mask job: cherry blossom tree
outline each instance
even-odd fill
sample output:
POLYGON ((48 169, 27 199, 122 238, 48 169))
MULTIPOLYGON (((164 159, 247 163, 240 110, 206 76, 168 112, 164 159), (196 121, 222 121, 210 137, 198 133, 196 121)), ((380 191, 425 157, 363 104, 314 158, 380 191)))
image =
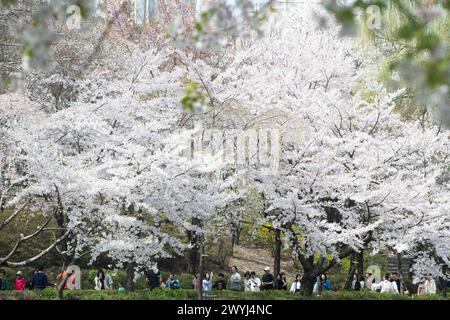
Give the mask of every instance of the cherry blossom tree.
POLYGON ((113 59, 110 64, 119 68, 101 68, 79 83, 80 95, 78 100, 65 109, 49 115, 42 122, 31 124, 21 132, 22 147, 26 156, 26 167, 31 183, 18 197, 22 198, 42 193, 47 198, 57 201, 68 217, 68 229, 74 234, 68 249, 72 254, 79 255, 84 250, 90 250, 93 262, 100 254, 105 253, 116 261, 118 266, 130 263, 140 267, 153 267, 158 259, 166 258, 190 246, 176 235, 189 229, 199 233, 203 233, 209 217, 233 195, 226 190, 230 182, 219 175, 222 165, 216 156, 187 157, 183 155, 190 147, 180 135, 181 123, 186 127, 185 112, 179 105, 185 91, 181 80, 188 75, 185 68, 165 65, 173 51, 143 52, 136 47, 131 53, 120 60, 113 59), (203 223, 197 224, 192 223, 193 219, 203 223), (172 228, 172 232, 163 231, 172 228))
POLYGON ((315 15, 323 14, 316 5, 312 4, 282 20, 287 28, 277 33, 276 26, 270 36, 257 41, 238 53, 230 67, 220 75, 216 82, 218 88, 224 83, 229 90, 218 90, 222 96, 231 95, 249 110, 248 115, 259 121, 269 116, 282 132, 283 144, 280 153, 280 173, 270 176, 261 176, 258 171, 252 173, 254 181, 263 193, 268 204, 267 219, 276 228, 282 229, 304 269, 304 293, 311 293, 316 277, 330 269, 344 258, 368 248, 375 251, 388 247, 399 253, 418 250, 418 243, 432 243, 433 252, 441 263, 440 271, 448 262, 448 223, 445 219, 448 206, 448 133, 434 127, 422 128, 417 124, 402 122, 394 112, 395 103, 402 91, 390 95, 370 77, 371 66, 362 62, 365 53, 359 52, 353 44, 338 37, 339 27, 317 31, 311 23, 315 15), (272 114, 275 108, 281 111, 282 116, 272 114))
MULTIPOLYGON (((22 159, 20 144, 17 133, 20 126, 27 122, 34 121, 38 121, 44 117, 44 113, 40 109, 38 105, 33 103, 22 96, 17 94, 1 95, 0 98, 0 136, 0 212, 6 211, 8 214, 6 219, 0 222, 0 232, 20 217, 24 217, 26 221, 33 222, 33 218, 39 214, 29 210, 40 201, 37 197, 27 197, 18 202, 15 196, 23 191, 29 181, 24 171, 24 162, 20 160, 22 159)), ((0 256, 0 264, 14 267, 18 267, 30 264, 38 260, 47 254, 59 244, 63 242, 68 235, 68 231, 63 229, 59 230, 50 224, 54 221, 53 214, 45 214, 45 222, 37 226, 35 231, 26 235, 22 234, 16 235, 16 239, 5 256, 0 256), (30 240, 42 236, 48 237, 50 245, 41 249, 36 255, 32 255, 18 262, 16 256, 19 249, 30 240)))

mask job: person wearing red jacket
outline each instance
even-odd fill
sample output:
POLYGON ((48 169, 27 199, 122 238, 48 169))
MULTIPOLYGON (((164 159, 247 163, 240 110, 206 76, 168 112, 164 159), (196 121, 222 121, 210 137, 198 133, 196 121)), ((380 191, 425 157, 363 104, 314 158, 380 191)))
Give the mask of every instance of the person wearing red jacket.
POLYGON ((26 286, 26 279, 23 275, 21 271, 19 271, 16 273, 15 290, 20 291, 24 291, 26 286))

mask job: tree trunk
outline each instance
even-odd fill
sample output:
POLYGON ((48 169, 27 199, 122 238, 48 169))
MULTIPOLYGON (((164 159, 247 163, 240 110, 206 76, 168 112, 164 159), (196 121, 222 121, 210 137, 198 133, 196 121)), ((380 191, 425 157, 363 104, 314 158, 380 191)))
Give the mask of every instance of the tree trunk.
POLYGON ((356 253, 354 253, 350 255, 350 266, 348 275, 347 280, 345 286, 345 290, 351 290, 351 289, 353 278, 354 275, 357 270, 357 264, 356 253))
POLYGON ((203 300, 203 290, 202 285, 204 270, 204 245, 202 242, 200 245, 199 273, 199 277, 197 279, 197 294, 198 300, 203 300))
MULTIPOLYGON (((448 291, 447 284, 447 279, 442 277, 439 277, 437 280, 437 288, 442 296, 447 297, 447 289, 448 291)), ((438 257, 438 262, 442 264, 443 265, 443 269, 442 270, 443 274, 448 274, 448 268, 443 259, 439 258, 438 257)))
POLYGON ((437 285, 438 293, 440 293, 443 297, 447 297, 447 280, 445 278, 441 277, 440 276, 437 280, 437 285))
POLYGON ((231 246, 231 257, 234 257, 234 250, 236 239, 234 232, 232 233, 231 246))
POLYGON ((399 275, 401 280, 400 281, 400 286, 398 289, 400 294, 402 295, 404 292, 404 285, 403 280, 404 278, 402 264, 402 256, 399 252, 397 255, 397 271, 399 275))
POLYGON ((134 290, 134 284, 135 266, 136 265, 135 263, 130 261, 127 265, 127 279, 126 288, 127 292, 130 292, 134 290))
MULTIPOLYGON (((188 240, 192 245, 193 246, 189 249, 188 256, 188 273, 195 275, 196 274, 198 269, 199 255, 199 248, 200 236, 194 231, 189 230, 188 232, 187 230, 187 236, 188 240)), ((201 225, 201 221, 199 219, 193 218, 192 221, 192 225, 199 226, 201 225)))
POLYGON ((402 263, 402 256, 401 254, 397 254, 397 271, 403 278, 402 263))
POLYGON ((302 278, 301 285, 300 293, 304 296, 312 296, 314 287, 316 280, 315 274, 314 276, 311 271, 307 272, 305 270, 305 272, 302 278))
POLYGON ((199 255, 198 244, 196 244, 191 248, 189 249, 188 256, 188 273, 195 275, 197 273, 198 267, 199 255))
MULTIPOLYGON (((54 217, 57 224, 58 230, 55 232, 58 239, 64 235, 67 224, 67 219, 65 215, 64 208, 59 191, 59 189, 55 183, 57 199, 57 205, 54 210, 54 217)), ((64 265, 67 266, 71 264, 74 258, 74 254, 71 254, 68 249, 69 249, 70 235, 61 241, 60 246, 57 248, 62 254, 64 265)))
POLYGON ((281 235, 281 231, 280 229, 276 229, 275 232, 275 244, 274 263, 274 274, 275 278, 277 277, 281 270, 281 254, 282 244, 281 235))
POLYGON ((66 284, 68 280, 72 274, 67 273, 66 277, 61 281, 57 288, 57 296, 59 300, 62 300, 64 295, 64 289, 66 284))
POLYGON ((357 259, 358 263, 357 267, 358 273, 361 277, 362 276, 364 275, 364 250, 362 251, 357 253, 357 259))
POLYGON ((362 252, 355 252, 350 255, 350 267, 348 277, 345 285, 345 289, 347 290, 351 290, 352 283, 354 274, 357 273, 359 277, 360 276, 364 274, 364 260, 363 262, 364 255, 364 251, 360 251, 362 252))

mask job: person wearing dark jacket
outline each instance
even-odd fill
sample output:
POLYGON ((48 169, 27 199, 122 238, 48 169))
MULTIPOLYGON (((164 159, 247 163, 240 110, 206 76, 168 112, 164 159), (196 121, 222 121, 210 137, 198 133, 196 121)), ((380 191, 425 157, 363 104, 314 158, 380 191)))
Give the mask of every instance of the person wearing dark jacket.
POLYGON ((39 266, 37 271, 33 276, 31 280, 31 285, 33 289, 38 290, 42 290, 46 288, 49 285, 47 276, 43 271, 43 267, 41 266, 39 266))
POLYGON ((264 274, 262 277, 262 284, 261 288, 264 290, 272 290, 274 287, 274 276, 270 273, 270 269, 271 268, 267 267, 265 268, 264 269, 264 274))
POLYGON ((289 289, 287 287, 288 284, 287 283, 286 277, 283 271, 277 275, 277 279, 275 285, 276 290, 285 290, 289 289))
POLYGON ((0 269, 0 290, 9 290, 9 281, 6 275, 6 271, 4 269, 0 269))
POLYGON ((148 287, 151 290, 155 289, 160 287, 161 279, 161 275, 158 269, 156 269, 156 273, 153 269, 149 269, 151 270, 147 272, 145 276, 148 287))
POLYGON ((352 290, 357 291, 361 291, 363 287, 361 280, 358 274, 356 273, 354 273, 352 282, 351 287, 352 290))
POLYGON ((220 279, 216 281, 213 286, 213 289, 220 290, 225 290, 226 288, 226 281, 224 279, 224 274, 220 273, 218 276, 219 278, 220 279))

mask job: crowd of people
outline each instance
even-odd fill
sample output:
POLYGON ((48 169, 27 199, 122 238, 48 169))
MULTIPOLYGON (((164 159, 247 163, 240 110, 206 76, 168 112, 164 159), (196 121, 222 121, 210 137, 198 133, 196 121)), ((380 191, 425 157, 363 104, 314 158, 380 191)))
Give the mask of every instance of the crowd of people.
POLYGON ((9 280, 6 273, 5 269, 0 269, 0 279, 1 285, 0 290, 8 290, 25 291, 26 289, 33 290, 42 290, 49 286, 50 286, 47 275, 43 271, 43 267, 40 266, 35 269, 32 274, 32 275, 28 281, 20 270, 16 272, 15 286, 12 290, 9 285, 9 280))
MULTIPOLYGON (((410 285, 404 282, 401 275, 396 272, 392 272, 385 275, 382 281, 376 282, 375 278, 368 272, 365 277, 360 276, 356 273, 354 274, 351 289, 355 291, 367 290, 384 293, 401 294, 410 295, 413 291, 410 285)), ((419 283, 417 290, 417 295, 432 294, 437 294, 437 289, 435 280, 430 276, 428 276, 419 283)))
MULTIPOLYGON (((269 267, 264 268, 264 273, 260 279, 254 271, 243 273, 243 277, 236 266, 233 266, 228 284, 223 273, 219 273, 216 281, 213 281, 213 274, 208 272, 204 274, 201 285, 198 280, 200 275, 198 272, 192 279, 192 288, 196 290, 200 284, 204 293, 208 293, 214 290, 225 290, 228 288, 234 291, 257 292, 265 290, 288 290, 293 293, 300 292, 302 285, 302 275, 297 274, 290 285, 284 272, 280 272, 275 279, 269 267)), ((383 281, 377 282, 370 272, 363 277, 355 273, 351 282, 351 291, 370 291, 383 293, 400 294, 404 294, 408 295, 412 293, 412 288, 408 285, 404 283, 401 277, 397 272, 385 274, 383 281)), ((162 281, 160 273, 152 270, 146 274, 146 281, 149 289, 152 290, 156 288, 177 289, 181 288, 179 279, 172 272, 166 281, 162 281)), ((314 294, 319 294, 323 292, 332 290, 331 282, 327 275, 324 273, 317 277, 313 290, 314 294)), ((418 295, 429 294, 436 294, 436 282, 430 275, 419 284, 417 293, 418 295)))
MULTIPOLYGON (((242 277, 237 267, 233 266, 229 281, 226 282, 224 273, 219 273, 216 281, 213 281, 213 272, 204 273, 201 283, 199 282, 200 274, 198 273, 192 278, 192 288, 196 289, 201 285, 203 293, 207 294, 213 290, 224 290, 229 289, 234 291, 257 292, 265 290, 288 290, 293 293, 300 292, 302 287, 302 275, 297 274, 290 285, 284 272, 280 272, 275 278, 269 267, 264 268, 264 273, 260 279, 254 271, 246 271, 242 277)), ((363 276, 354 273, 350 289, 354 291, 361 291, 365 290, 383 293, 400 294, 412 294, 412 288, 406 284, 397 272, 387 273, 381 281, 377 282, 370 272, 363 276)), ((47 276, 43 271, 43 267, 37 267, 33 272, 32 276, 27 280, 20 270, 16 272, 15 286, 14 290, 20 291, 29 290, 41 290, 56 284, 50 284, 47 276)), ((146 286, 150 290, 157 288, 175 290, 181 288, 181 282, 173 272, 163 281, 159 270, 151 269, 145 273, 146 286)), ((94 290, 113 290, 113 279, 105 266, 96 273, 93 286, 94 290)), ((438 293, 435 280, 429 275, 418 284, 417 295, 434 294, 438 293)), ((331 282, 325 273, 318 276, 314 285, 313 293, 318 294, 332 289, 331 282)), ((5 269, 0 269, 0 290, 11 290, 5 269)), ((65 288, 70 289, 70 283, 75 283, 74 274, 67 275, 67 270, 57 276, 58 282, 66 279, 65 288)), ((119 282, 118 290, 125 293, 125 287, 119 282)))

